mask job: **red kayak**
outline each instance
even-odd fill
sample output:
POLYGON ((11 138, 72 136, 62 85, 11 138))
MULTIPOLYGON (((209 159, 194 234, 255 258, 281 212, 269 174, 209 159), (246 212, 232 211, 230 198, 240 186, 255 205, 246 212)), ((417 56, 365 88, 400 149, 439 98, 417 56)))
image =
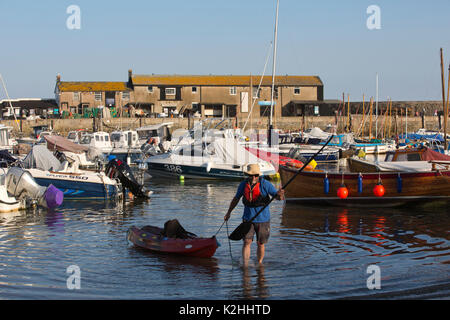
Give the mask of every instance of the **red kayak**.
POLYGON ((218 247, 218 243, 215 237, 207 238, 194 237, 185 239, 175 238, 168 238, 163 235, 163 229, 155 226, 146 226, 141 229, 133 226, 128 230, 127 239, 135 245, 155 252, 177 254, 195 257, 209 258, 213 256, 218 247))

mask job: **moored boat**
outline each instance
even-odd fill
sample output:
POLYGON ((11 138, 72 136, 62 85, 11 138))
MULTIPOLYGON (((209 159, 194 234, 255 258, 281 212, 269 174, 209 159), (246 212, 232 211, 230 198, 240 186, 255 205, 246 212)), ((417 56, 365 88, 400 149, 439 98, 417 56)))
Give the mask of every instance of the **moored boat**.
POLYGON ((448 170, 450 167, 450 156, 445 155, 432 150, 426 147, 421 147, 417 148, 412 148, 400 149, 393 151, 389 151, 386 155, 384 161, 375 161, 353 157, 347 159, 349 168, 351 172, 404 172, 408 171, 413 172, 424 172, 438 169, 441 170, 448 170))
POLYGON ((151 156, 145 160, 149 172, 152 176, 179 177, 199 179, 223 179, 240 180, 245 177, 244 171, 247 165, 251 163, 259 163, 262 175, 270 177, 276 174, 274 166, 267 162, 260 159, 246 150, 236 139, 225 138, 217 138, 210 141, 204 139, 197 141, 193 144, 183 144, 176 147, 173 151, 159 155, 151 156))
POLYGON ((163 235, 163 229, 155 226, 147 226, 140 228, 133 226, 128 230, 127 239, 135 245, 142 248, 155 252, 162 253, 176 254, 195 257, 208 258, 213 256, 218 246, 215 236, 208 238, 193 237, 185 239, 175 238, 168 238, 163 235))
POLYGON ((0 213, 11 212, 27 209, 32 207, 39 206, 46 208, 55 208, 62 204, 64 198, 63 193, 52 185, 45 187, 40 186, 33 178, 30 174, 21 168, 17 167, 6 168, 0 168, 0 213))
MULTIPOLYGON (((408 172, 366 173, 330 173, 316 170, 300 172, 296 178, 285 189, 286 201, 299 203, 310 204, 345 206, 398 206, 413 202, 424 202, 438 200, 450 200, 450 171, 408 172), (338 189, 345 186, 349 196, 342 198, 338 196, 338 189), (376 194, 375 187, 381 183, 384 194, 376 194)), ((297 169, 280 165, 280 176, 283 184, 297 173, 297 169)))
POLYGON ((82 170, 71 166, 67 160, 60 162, 44 145, 35 145, 23 161, 22 165, 33 177, 41 186, 48 186, 51 184, 64 192, 64 197, 68 199, 70 198, 79 199, 115 199, 121 196, 120 183, 107 177, 104 172, 97 172, 82 170))

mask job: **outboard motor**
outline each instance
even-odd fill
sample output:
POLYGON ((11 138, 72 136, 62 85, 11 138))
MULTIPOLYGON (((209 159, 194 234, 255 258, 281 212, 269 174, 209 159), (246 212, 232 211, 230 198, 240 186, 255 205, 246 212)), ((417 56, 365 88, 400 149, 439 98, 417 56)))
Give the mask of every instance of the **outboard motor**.
POLYGON ((114 179, 119 179, 123 187, 128 189, 133 195, 139 198, 150 198, 151 191, 147 190, 144 186, 138 183, 132 172, 130 167, 124 162, 116 158, 111 158, 105 169, 105 173, 109 178, 114 179))
POLYGON ((64 196, 62 191, 52 185, 45 187, 38 185, 35 180, 29 172, 18 167, 11 167, 6 174, 6 186, 9 193, 18 199, 22 199, 28 197, 37 202, 38 205, 47 208, 56 208, 62 204, 64 196))

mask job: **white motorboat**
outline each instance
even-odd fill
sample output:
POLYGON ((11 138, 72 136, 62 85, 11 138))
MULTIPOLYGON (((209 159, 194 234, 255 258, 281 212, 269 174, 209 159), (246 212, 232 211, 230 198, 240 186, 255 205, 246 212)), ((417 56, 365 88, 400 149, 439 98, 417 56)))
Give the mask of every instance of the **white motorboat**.
MULTIPOLYGON (((93 169, 97 167, 97 163, 89 160, 87 156, 87 152, 90 151, 88 147, 73 142, 61 136, 50 135, 52 136, 45 136, 44 138, 47 143, 47 149, 54 152, 56 151, 61 152, 65 155, 59 161, 68 160, 71 164, 71 168, 93 169)), ((57 159, 59 157, 56 155, 57 159)))
POLYGON ((136 131, 138 135, 139 143, 140 146, 144 144, 144 143, 148 143, 151 138, 153 138, 157 144, 166 140, 171 140, 171 129, 174 122, 165 122, 160 124, 150 125, 137 128, 136 131))
POLYGON ((218 138, 206 139, 197 139, 191 144, 184 143, 177 146, 170 152, 150 157, 145 160, 150 174, 157 176, 172 176, 188 178, 207 179, 241 179, 245 176, 244 171, 247 165, 257 163, 260 165, 261 172, 263 176, 271 176, 276 174, 275 168, 269 163, 260 159, 246 150, 236 139, 224 138, 218 138))
POLYGON ((106 132, 98 131, 100 132, 96 132, 88 134, 84 134, 79 142, 79 144, 94 150, 101 154, 109 154, 113 148, 113 145, 111 144, 110 135, 106 132))
POLYGON ((121 196, 120 184, 115 180, 111 179, 102 172, 87 171, 78 169, 78 164, 67 161, 60 162, 45 145, 35 145, 23 161, 23 166, 33 177, 37 181, 39 185, 48 186, 51 184, 63 191, 65 198, 82 199, 114 199, 121 196))

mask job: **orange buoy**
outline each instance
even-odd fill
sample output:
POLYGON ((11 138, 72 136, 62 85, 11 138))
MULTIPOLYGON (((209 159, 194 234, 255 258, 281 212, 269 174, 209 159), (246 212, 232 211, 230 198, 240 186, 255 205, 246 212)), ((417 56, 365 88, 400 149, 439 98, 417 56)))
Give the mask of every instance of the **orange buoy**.
POLYGON ((344 184, 342 184, 340 188, 338 188, 337 192, 337 196, 342 199, 346 199, 347 198, 349 193, 348 190, 344 184))
POLYGON ((379 183, 374 187, 373 191, 374 195, 378 197, 382 197, 385 193, 385 189, 383 185, 380 183, 379 183))

